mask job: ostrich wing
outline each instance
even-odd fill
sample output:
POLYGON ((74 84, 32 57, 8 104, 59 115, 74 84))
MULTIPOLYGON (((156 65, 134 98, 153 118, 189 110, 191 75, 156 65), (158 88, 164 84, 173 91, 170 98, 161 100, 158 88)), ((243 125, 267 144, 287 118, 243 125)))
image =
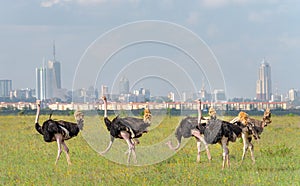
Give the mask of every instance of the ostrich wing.
POLYGON ((191 132, 192 130, 197 128, 198 123, 196 122, 198 121, 196 117, 186 117, 188 118, 184 118, 180 123, 176 130, 176 133, 180 133, 184 138, 187 138, 192 136, 191 132))
POLYGON ((205 130, 204 133, 205 141, 209 144, 214 144, 221 140, 223 134, 222 133, 222 121, 217 119, 218 120, 211 119, 213 120, 209 120, 205 130))
POLYGON ((225 121, 223 121, 223 131, 225 136, 228 137, 229 141, 234 142, 235 142, 237 137, 241 134, 242 130, 243 129, 238 126, 225 121))
POLYGON ((80 130, 79 129, 76 123, 60 120, 58 121, 57 122, 59 126, 64 132, 67 138, 70 138, 74 136, 77 136, 80 130))
POLYGON ((127 117, 125 118, 118 118, 118 123, 125 126, 129 128, 133 131, 135 137, 138 137, 145 132, 147 132, 147 127, 151 126, 150 125, 149 123, 145 123, 142 119, 131 117, 127 117))
POLYGON ((254 126, 254 130, 257 130, 255 132, 259 135, 263 132, 262 121, 251 118, 249 118, 250 124, 251 122, 254 126))

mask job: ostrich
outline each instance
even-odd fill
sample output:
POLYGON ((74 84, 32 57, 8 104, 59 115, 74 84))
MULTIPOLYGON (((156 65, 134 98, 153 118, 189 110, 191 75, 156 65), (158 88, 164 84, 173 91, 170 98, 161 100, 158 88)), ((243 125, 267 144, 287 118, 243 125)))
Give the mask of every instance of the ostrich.
POLYGON ((175 136, 177 140, 177 146, 173 147, 171 140, 166 143, 172 151, 173 150, 177 150, 180 148, 181 142, 182 137, 186 138, 195 137, 197 146, 197 162, 200 162, 201 145, 201 141, 204 144, 209 162, 211 161, 211 155, 209 150, 208 145, 204 138, 205 123, 201 123, 201 120, 205 120, 202 116, 201 109, 201 102, 200 100, 196 100, 198 104, 198 117, 191 117, 189 116, 181 120, 181 121, 175 132, 175 136))
POLYGON ((45 121, 41 127, 39 123, 40 105, 40 100, 37 100, 37 110, 35 122, 35 127, 38 132, 43 136, 45 142, 51 142, 56 141, 58 146, 58 151, 55 163, 56 166, 62 152, 61 145, 63 145, 67 160, 68 164, 71 165, 71 163, 69 153, 69 149, 66 144, 65 141, 70 139, 78 135, 79 131, 83 129, 84 119, 84 115, 80 111, 76 111, 74 114, 75 120, 76 118, 77 123, 74 123, 66 121, 60 120, 56 121, 51 119, 51 114, 48 120, 45 121))
POLYGON ((239 123, 239 126, 242 130, 243 147, 242 163, 243 161, 246 153, 249 147, 250 151, 251 157, 253 164, 255 164, 254 150, 254 146, 252 142, 252 136, 253 136, 255 140, 261 139, 259 135, 263 132, 264 127, 265 127, 272 122, 271 119, 271 114, 270 109, 266 109, 262 120, 259 120, 252 118, 249 117, 248 114, 242 111, 239 113, 237 117, 230 121, 230 123, 239 123))
POLYGON ((237 138, 241 136, 242 131, 239 127, 230 123, 226 121, 217 119, 215 115, 212 119, 208 120, 204 133, 204 137, 205 141, 209 144, 214 144, 219 143, 222 147, 223 151, 223 155, 222 170, 223 168, 224 170, 226 163, 229 168, 230 166, 229 154, 228 143, 231 142, 235 142, 237 138))
POLYGON ((151 122, 151 113, 149 109, 145 107, 144 114, 144 118, 142 119, 131 117, 127 117, 121 118, 117 116, 111 121, 108 119, 107 114, 107 98, 103 95, 102 99, 104 103, 104 122, 107 128, 107 129, 110 133, 110 141, 108 147, 102 152, 99 154, 103 154, 107 153, 110 149, 113 143, 115 138, 123 139, 127 142, 128 146, 128 157, 127 162, 129 165, 130 161, 131 153, 132 153, 134 160, 135 163, 137 163, 135 149, 135 145, 139 143, 138 139, 136 138, 140 138, 143 134, 143 133, 147 133, 147 127, 149 127, 151 122))

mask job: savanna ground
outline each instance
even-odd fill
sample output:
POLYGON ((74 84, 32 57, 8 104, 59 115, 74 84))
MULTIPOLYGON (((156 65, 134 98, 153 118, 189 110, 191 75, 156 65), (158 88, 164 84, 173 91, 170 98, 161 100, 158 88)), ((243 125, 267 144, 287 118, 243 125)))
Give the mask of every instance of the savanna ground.
MULTIPOLYGON (((191 139, 172 157, 159 163, 146 166, 129 166, 110 161, 106 157, 113 154, 114 144, 111 153, 104 157, 98 154, 87 142, 82 133, 67 142, 70 150, 72 165, 68 167, 64 152, 56 167, 54 163, 57 151, 57 143, 45 143, 40 135, 34 130, 34 116, 0 116, 1 159, 0 164, 0 185, 198 185, 202 184, 211 185, 300 185, 300 116, 272 116, 273 123, 265 128, 260 141, 254 141, 255 149, 256 165, 252 164, 249 152, 241 166, 242 144, 240 140, 229 145, 230 153, 231 167, 221 171, 222 151, 219 145, 209 146, 213 159, 209 164, 204 151, 201 156, 201 163, 196 163, 196 148, 195 139, 191 139)), ((163 139, 165 133, 170 134, 177 126, 179 117, 165 118, 160 125, 143 136, 140 140, 141 144, 146 144, 163 139)), ((101 117, 93 115, 99 122, 92 126, 103 129, 108 136, 101 117)), ((126 144, 118 155, 121 158, 125 158, 126 144)), ((57 118, 73 121, 72 116, 58 116, 57 118)), ((86 130, 93 125, 87 125, 91 119, 86 117, 86 130)), ((46 120, 49 116, 41 116, 40 121, 46 120)), ((106 143, 101 149, 105 148, 106 143)))

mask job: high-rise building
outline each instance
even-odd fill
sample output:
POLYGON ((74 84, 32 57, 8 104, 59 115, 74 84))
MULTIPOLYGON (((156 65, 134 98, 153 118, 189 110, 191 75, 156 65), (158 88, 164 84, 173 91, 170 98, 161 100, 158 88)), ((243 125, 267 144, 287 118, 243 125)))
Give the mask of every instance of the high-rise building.
POLYGON ((288 93, 289 102, 290 101, 295 101, 298 97, 297 90, 293 89, 290 89, 288 93))
POLYGON ((265 59, 264 59, 261 64, 259 68, 258 81, 257 80, 256 93, 256 99, 259 100, 266 101, 271 100, 272 90, 271 72, 271 66, 267 63, 265 59))
POLYGON ((120 80, 119 85, 119 94, 129 94, 129 81, 126 77, 122 77, 120 80))
POLYGON ((104 85, 102 85, 101 88, 101 96, 105 96, 108 97, 108 86, 104 85))
POLYGON ((215 89, 214 92, 214 101, 218 102, 219 101, 226 101, 226 97, 225 92, 223 89, 215 89))
POLYGON ((43 67, 39 68, 36 68, 36 98, 41 100, 46 99, 50 99, 55 97, 59 97, 58 98, 62 96, 61 89, 62 88, 61 83, 61 71, 60 62, 57 61, 55 57, 55 42, 53 45, 53 60, 49 60, 46 66, 43 63, 43 67))
POLYGON ((53 60, 49 60, 47 66, 47 88, 46 86, 47 94, 47 98, 59 97, 58 96, 58 90, 62 88, 61 85, 61 69, 60 62, 56 60, 55 51, 55 43, 53 43, 53 60))
POLYGON ((56 97, 58 89, 61 89, 61 73, 60 62, 56 61, 55 62, 55 57, 53 61, 49 60, 48 62, 47 69, 47 88, 46 86, 47 92, 47 98, 49 98, 56 97))
POLYGON ((10 92, 12 89, 12 80, 0 80, 0 97, 8 97, 10 96, 10 92))
POLYGON ((46 68, 42 67, 43 68, 36 68, 36 98, 40 100, 45 100, 46 98, 46 68))

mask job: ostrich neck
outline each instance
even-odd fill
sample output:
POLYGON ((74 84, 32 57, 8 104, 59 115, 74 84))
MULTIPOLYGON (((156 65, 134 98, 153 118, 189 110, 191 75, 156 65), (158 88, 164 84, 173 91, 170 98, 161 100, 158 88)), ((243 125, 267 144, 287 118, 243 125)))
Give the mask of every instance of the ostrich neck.
POLYGON ((201 122, 202 115, 201 108, 201 102, 199 102, 198 105, 198 124, 202 123, 201 122))
POLYGON ((107 100, 104 100, 104 117, 107 118, 107 100))
POLYGON ((39 119, 40 109, 40 105, 38 103, 37 107, 37 111, 35 121, 35 123, 38 123, 39 119))

